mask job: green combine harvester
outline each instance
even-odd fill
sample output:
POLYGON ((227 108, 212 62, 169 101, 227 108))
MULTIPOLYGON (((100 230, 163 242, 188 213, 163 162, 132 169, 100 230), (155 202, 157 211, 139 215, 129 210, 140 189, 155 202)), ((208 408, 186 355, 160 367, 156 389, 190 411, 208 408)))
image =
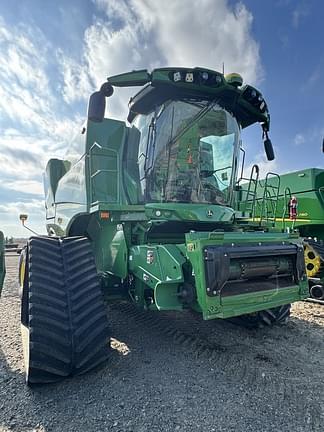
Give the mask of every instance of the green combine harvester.
POLYGON ((260 225, 269 224, 282 231, 290 231, 297 230, 304 239, 304 247, 306 270, 309 279, 310 297, 319 300, 324 300, 324 169, 311 168, 303 170, 280 175, 271 173, 264 179, 259 180, 256 173, 245 186, 245 192, 241 201, 241 209, 250 209, 251 221, 259 223, 260 225))
POLYGON ((0 296, 1 294, 6 271, 5 268, 5 245, 4 236, 2 232, 0 230, 0 296))
POLYGON ((308 289, 302 241, 296 233, 284 233, 269 226, 247 221, 245 215, 238 210, 242 180, 240 176, 241 130, 255 123, 261 123, 266 153, 269 159, 275 157, 269 137, 269 114, 266 102, 259 91, 243 82, 239 74, 224 75, 216 71, 200 68, 160 68, 150 73, 144 70, 114 76, 90 97, 87 122, 69 146, 64 160, 52 159, 47 164, 45 176, 47 237, 30 237, 25 253, 21 317, 27 382, 31 384, 56 381, 70 375, 82 374, 106 360, 109 347, 109 335, 104 297, 108 303, 127 300, 146 310, 159 311, 196 311, 206 320, 238 317, 244 323, 258 326, 286 322, 290 312, 290 303, 307 298, 308 289), (141 90, 130 100, 127 122, 104 118, 106 98, 112 96, 114 87, 142 86, 141 90))

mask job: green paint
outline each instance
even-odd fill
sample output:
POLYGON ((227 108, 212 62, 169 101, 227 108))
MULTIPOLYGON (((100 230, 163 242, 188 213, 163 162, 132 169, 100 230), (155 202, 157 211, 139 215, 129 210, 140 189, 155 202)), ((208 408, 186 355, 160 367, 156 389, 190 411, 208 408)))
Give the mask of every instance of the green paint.
MULTIPOLYGON (((297 228, 302 236, 307 237, 315 237, 324 240, 324 170, 315 168, 311 168, 303 170, 280 175, 280 184, 279 197, 276 214, 276 219, 275 226, 278 228, 297 228), (298 201, 297 215, 296 222, 289 218, 288 206, 290 195, 296 197, 298 201), (285 199, 285 190, 289 189, 290 193, 287 194, 285 199)), ((261 197, 264 186, 264 180, 260 180, 257 191, 258 195, 256 216, 260 218, 261 201, 261 197)), ((275 181, 270 177, 269 186, 275 181)))
POLYGON ((258 232, 253 225, 242 225, 236 219, 235 184, 237 179, 241 129, 257 122, 262 123, 265 130, 269 130, 269 115, 267 106, 259 91, 241 83, 240 76, 234 75, 225 78, 221 73, 206 69, 162 68, 149 73, 145 70, 110 77, 109 82, 115 86, 148 85, 130 100, 129 123, 108 119, 99 122, 87 121, 84 132, 71 143, 64 161, 50 160, 46 170, 47 193, 46 198, 48 232, 57 235, 86 235, 91 239, 98 272, 108 299, 129 298, 141 307, 154 310, 180 310, 191 308, 202 313, 203 319, 224 318, 252 312, 298 300, 306 296, 307 287, 303 274, 297 274, 296 265, 297 250, 302 246, 298 236, 274 232, 258 232), (206 251, 212 251, 216 257, 221 248, 245 252, 226 261, 206 263, 206 251), (209 284, 215 284, 210 273, 216 270, 215 281, 224 268, 228 274, 216 293, 210 292, 209 284), (292 246, 294 255, 280 255, 281 245, 292 246), (260 258, 256 250, 270 248, 272 252, 260 258))

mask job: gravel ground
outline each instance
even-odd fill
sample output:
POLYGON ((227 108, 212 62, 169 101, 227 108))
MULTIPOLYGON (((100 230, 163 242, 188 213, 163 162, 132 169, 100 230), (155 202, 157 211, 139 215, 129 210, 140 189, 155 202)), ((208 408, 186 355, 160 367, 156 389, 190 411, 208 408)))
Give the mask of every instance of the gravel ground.
POLYGON ((126 304, 113 305, 108 311, 113 336, 111 358, 103 367, 84 376, 67 380, 61 383, 29 389, 24 383, 22 351, 20 341, 19 302, 16 278, 17 255, 8 255, 6 281, 0 305, 0 431, 120 431, 124 432, 165 431, 243 431, 324 431, 324 387, 323 383, 324 361, 324 306, 301 302, 294 305, 292 318, 287 326, 258 330, 247 330, 222 321, 201 322, 196 315, 169 313, 157 314, 143 313, 126 304))

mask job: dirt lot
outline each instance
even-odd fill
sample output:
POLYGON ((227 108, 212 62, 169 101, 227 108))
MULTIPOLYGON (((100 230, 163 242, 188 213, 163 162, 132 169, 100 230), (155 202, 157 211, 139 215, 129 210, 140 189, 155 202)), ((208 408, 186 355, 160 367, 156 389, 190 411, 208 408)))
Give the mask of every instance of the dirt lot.
POLYGON ((22 351, 20 341, 19 306, 16 278, 18 256, 7 255, 7 275, 0 305, 0 431, 137 431, 216 431, 324 431, 324 306, 301 302, 294 305, 292 318, 288 326, 257 330, 246 330, 223 321, 203 322, 191 314, 152 314, 142 313, 125 304, 115 305, 108 310, 113 335, 111 360, 102 368, 86 375, 57 384, 30 389, 24 383, 22 351))

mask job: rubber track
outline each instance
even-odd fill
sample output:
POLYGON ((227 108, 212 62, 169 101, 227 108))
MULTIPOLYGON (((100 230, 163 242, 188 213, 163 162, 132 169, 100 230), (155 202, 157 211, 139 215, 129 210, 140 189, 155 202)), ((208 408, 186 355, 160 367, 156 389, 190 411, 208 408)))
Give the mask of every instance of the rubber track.
POLYGON ((71 323, 73 331, 73 363, 72 374, 82 374, 106 360, 108 356, 109 338, 107 315, 100 287, 94 259, 90 243, 85 237, 77 238, 63 238, 62 245, 62 252, 65 269, 66 283, 69 290, 69 299, 70 305, 71 323), (83 278, 77 277, 81 274, 87 276, 83 278))
POLYGON ((284 325, 288 322, 290 315, 290 311, 291 305, 287 304, 277 307, 260 311, 254 314, 242 315, 229 320, 235 324, 237 324, 249 328, 257 328, 275 325, 284 325))
POLYGON ((100 363, 107 359, 109 351, 109 338, 106 311, 101 293, 94 260, 90 244, 87 238, 74 237, 61 239, 45 237, 32 237, 28 244, 28 256, 29 298, 28 302, 29 336, 29 366, 26 372, 27 384, 55 382, 70 375, 79 375, 95 367, 100 363), (86 274, 85 279, 77 276, 81 274, 86 274))

